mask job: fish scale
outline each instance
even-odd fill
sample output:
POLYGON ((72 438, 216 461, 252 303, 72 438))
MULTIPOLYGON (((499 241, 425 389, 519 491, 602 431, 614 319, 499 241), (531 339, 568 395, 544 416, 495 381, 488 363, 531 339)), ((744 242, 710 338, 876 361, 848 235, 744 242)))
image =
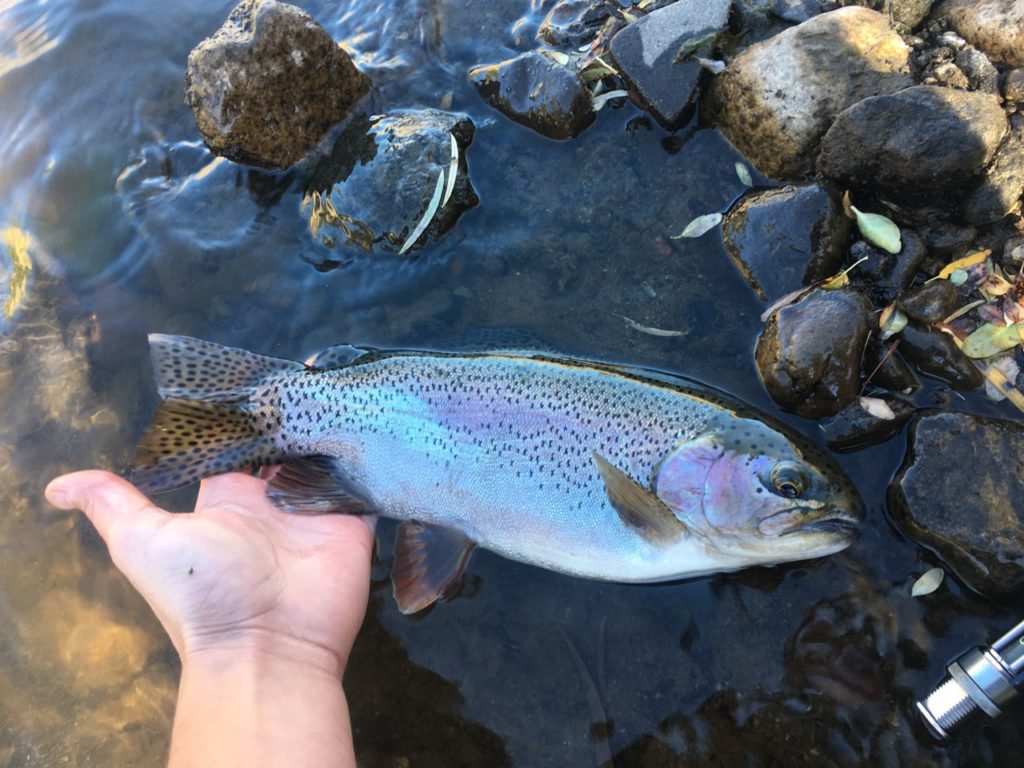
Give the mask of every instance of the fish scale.
POLYGON ((828 554, 849 545, 864 506, 834 462, 809 443, 724 398, 684 386, 674 379, 615 366, 523 352, 469 354, 346 350, 334 368, 311 367, 185 338, 154 335, 150 340, 159 391, 167 397, 136 451, 133 480, 151 494, 180 487, 210 474, 273 463, 284 465, 268 486, 269 498, 287 512, 374 512, 400 520, 393 580, 402 610, 418 610, 452 589, 476 545, 510 558, 578 576, 617 581, 657 581, 828 554))

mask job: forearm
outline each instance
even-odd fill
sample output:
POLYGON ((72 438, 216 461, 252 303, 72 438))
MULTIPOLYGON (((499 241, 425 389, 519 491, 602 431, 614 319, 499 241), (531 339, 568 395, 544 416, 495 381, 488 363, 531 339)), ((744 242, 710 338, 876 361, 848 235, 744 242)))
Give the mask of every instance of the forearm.
POLYGON ((168 768, 224 768, 242 765, 253 768, 347 767, 355 765, 347 703, 342 690, 339 671, 330 669, 328 664, 316 664, 293 657, 252 649, 217 650, 195 654, 184 660, 168 768))

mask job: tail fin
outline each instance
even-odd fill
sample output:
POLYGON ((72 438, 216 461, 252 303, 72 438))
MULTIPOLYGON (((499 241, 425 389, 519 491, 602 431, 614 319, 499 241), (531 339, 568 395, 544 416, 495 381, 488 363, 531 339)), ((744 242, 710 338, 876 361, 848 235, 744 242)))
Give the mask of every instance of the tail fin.
POLYGON ((151 334, 149 338, 151 359, 158 389, 162 397, 186 399, 196 401, 226 401, 246 399, 249 389, 274 375, 305 370, 306 366, 300 363, 258 355, 247 351, 189 337, 158 334, 151 334))
POLYGON ((149 494, 175 490, 192 484, 207 476, 240 469, 249 469, 278 462, 284 458, 260 428, 255 416, 245 403, 221 403, 169 398, 161 404, 138 446, 132 464, 132 482, 144 492, 149 494))

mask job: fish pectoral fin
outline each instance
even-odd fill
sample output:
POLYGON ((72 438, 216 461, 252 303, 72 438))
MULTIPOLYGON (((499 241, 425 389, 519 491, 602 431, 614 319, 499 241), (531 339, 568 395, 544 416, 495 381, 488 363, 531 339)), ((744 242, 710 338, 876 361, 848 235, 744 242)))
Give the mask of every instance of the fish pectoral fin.
POLYGON ((391 575, 394 595, 400 611, 404 614, 411 614, 427 608, 442 597, 450 598, 458 587, 471 555, 477 545, 457 530, 415 521, 403 521, 398 526, 394 547, 394 562, 391 575))
POLYGON ((652 544, 659 546, 671 544, 687 532, 686 526, 677 518, 669 507, 654 493, 641 485, 612 464, 597 451, 593 451, 592 455, 604 482, 608 499, 622 521, 652 544))
POLYGON ((315 455, 284 463, 276 474, 268 482, 266 495, 277 507, 287 512, 297 514, 323 514, 328 513, 371 514, 375 511, 366 491, 339 470, 337 461, 332 457, 315 455))

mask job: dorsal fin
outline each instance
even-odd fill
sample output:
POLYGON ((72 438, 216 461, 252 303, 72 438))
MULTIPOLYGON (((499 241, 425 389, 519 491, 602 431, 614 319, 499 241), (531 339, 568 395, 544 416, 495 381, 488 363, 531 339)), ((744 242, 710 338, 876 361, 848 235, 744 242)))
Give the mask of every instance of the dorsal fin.
POLYGON ((416 521, 404 521, 398 525, 394 547, 394 562, 391 575, 394 595, 402 614, 411 614, 427 608, 442 597, 450 597, 459 584, 470 557, 476 545, 459 531, 416 521))
POLYGON ((200 401, 229 401, 242 399, 250 388, 277 374, 306 370, 305 366, 297 362, 264 356, 190 337, 159 334, 149 334, 151 360, 157 386, 161 396, 200 401))
POLYGON ((604 482, 609 501, 624 523, 635 530, 653 545, 664 546, 674 542, 687 532, 686 526, 676 517, 668 506, 650 490, 645 488, 612 464, 597 451, 593 451, 592 455, 604 482))

